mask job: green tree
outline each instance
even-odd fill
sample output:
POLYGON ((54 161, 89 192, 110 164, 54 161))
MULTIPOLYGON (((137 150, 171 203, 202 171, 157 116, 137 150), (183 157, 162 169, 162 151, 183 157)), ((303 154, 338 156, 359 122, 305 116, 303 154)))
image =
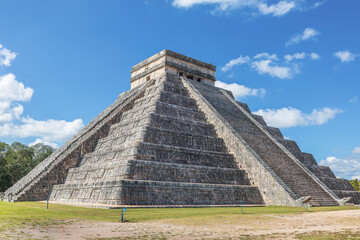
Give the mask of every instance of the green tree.
POLYGON ((360 181, 358 179, 354 179, 349 181, 350 183, 356 191, 360 191, 360 181))
POLYGON ((11 186, 11 177, 7 170, 7 162, 5 158, 6 153, 9 149, 11 147, 7 144, 2 142, 0 142, 0 192, 2 192, 4 191, 11 186))
POLYGON ((4 191, 19 180, 50 155, 51 155, 54 150, 52 147, 41 144, 37 144, 31 147, 18 142, 15 142, 9 145, 0 141, 0 192, 4 191))
POLYGON ((5 158, 7 162, 7 170, 8 172, 11 176, 13 185, 15 183, 24 176, 31 170, 32 162, 32 161, 34 154, 32 149, 26 145, 22 144, 18 142, 15 142, 11 144, 9 149, 6 153, 5 158))
POLYGON ((53 148, 50 146, 42 144, 36 144, 31 147, 33 151, 34 154, 33 159, 33 164, 35 164, 35 166, 41 162, 49 156, 54 152, 54 148, 53 148))

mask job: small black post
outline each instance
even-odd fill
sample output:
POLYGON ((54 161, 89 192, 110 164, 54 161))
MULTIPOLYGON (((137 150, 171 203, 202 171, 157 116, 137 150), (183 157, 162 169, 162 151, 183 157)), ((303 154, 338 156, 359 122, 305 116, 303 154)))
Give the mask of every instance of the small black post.
POLYGON ((47 199, 47 210, 49 207, 49 199, 47 199))
POLYGON ((241 214, 243 214, 243 201, 241 201, 241 214))
POLYGON ((124 210, 123 212, 124 208, 122 206, 121 217, 121 223, 123 223, 124 219, 124 210))

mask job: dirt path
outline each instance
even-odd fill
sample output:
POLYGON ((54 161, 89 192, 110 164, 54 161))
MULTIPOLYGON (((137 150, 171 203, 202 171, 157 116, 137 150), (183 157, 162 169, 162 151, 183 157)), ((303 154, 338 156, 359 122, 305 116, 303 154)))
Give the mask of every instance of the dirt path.
POLYGON ((118 239, 208 239, 267 239, 271 238, 278 239, 296 239, 303 234, 316 231, 333 232, 342 232, 346 231, 358 233, 360 238, 360 210, 346 210, 344 211, 322 212, 285 215, 237 215, 217 217, 216 219, 195 217, 186 219, 172 219, 157 221, 138 223, 115 223, 84 221, 75 220, 55 227, 39 228, 24 228, 20 234, 12 235, 16 238, 47 239, 95 239, 102 238, 109 239, 113 238, 118 239))

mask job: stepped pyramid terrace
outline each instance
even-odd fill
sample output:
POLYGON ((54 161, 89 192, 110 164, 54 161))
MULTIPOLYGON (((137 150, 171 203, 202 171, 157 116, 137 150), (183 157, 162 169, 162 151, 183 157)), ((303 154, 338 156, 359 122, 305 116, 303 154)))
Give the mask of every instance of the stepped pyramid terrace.
POLYGON ((139 206, 216 206, 248 204, 253 205, 272 205, 303 206, 309 203, 314 206, 328 206, 352 204, 360 204, 360 192, 356 192, 346 179, 337 179, 329 167, 318 165, 312 154, 301 151, 295 142, 284 138, 279 129, 267 125, 261 116, 252 114, 247 104, 235 100, 231 92, 215 87, 215 66, 168 50, 164 50, 131 68, 131 89, 119 95, 117 100, 61 147, 3 194, 2 199, 8 201, 36 201, 49 199, 51 202, 94 207, 114 208, 126 205, 139 206))

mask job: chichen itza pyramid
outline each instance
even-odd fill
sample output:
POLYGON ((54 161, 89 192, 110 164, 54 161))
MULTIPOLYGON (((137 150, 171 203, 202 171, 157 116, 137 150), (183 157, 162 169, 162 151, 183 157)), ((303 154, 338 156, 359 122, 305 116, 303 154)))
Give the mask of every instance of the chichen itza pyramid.
POLYGON ((294 141, 283 138, 279 129, 267 125, 261 116, 253 115, 246 104, 235 100, 231 92, 214 87, 216 66, 168 50, 164 50, 131 68, 131 89, 118 96, 117 100, 61 147, 29 173, 5 192, 4 199, 10 201, 23 201, 46 200, 67 204, 110 208, 124 205, 147 206, 169 206, 236 205, 241 204, 303 206, 307 201, 314 206, 323 206, 353 204, 360 204, 360 192, 355 191, 346 179, 337 179, 329 167, 318 165, 311 154, 302 152, 294 141))

